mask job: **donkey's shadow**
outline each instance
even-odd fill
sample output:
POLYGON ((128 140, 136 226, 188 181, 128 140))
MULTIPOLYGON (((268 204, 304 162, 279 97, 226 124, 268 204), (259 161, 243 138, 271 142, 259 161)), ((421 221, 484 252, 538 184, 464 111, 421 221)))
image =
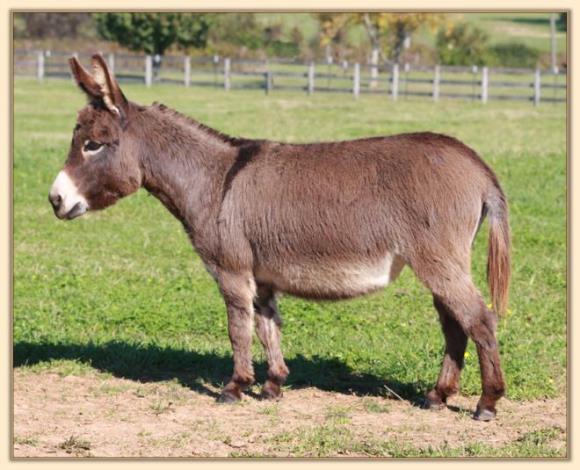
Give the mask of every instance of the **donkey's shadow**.
MULTIPOLYGON (((231 374, 233 362, 231 356, 210 352, 198 352, 152 345, 137 345, 119 341, 112 341, 101 344, 76 344, 15 342, 13 352, 13 367, 32 365, 45 361, 65 359, 79 361, 99 370, 110 373, 114 376, 144 383, 175 379, 181 384, 199 393, 217 397, 215 389, 223 386, 231 374)), ((317 356, 307 358, 300 354, 285 361, 291 371, 287 384, 292 389, 312 387, 327 391, 364 396, 400 397, 414 405, 421 405, 427 385, 423 383, 406 383, 387 379, 370 374, 355 372, 345 363, 335 358, 325 358, 317 356)), ((266 363, 256 362, 256 381, 263 381, 266 376, 266 363)))

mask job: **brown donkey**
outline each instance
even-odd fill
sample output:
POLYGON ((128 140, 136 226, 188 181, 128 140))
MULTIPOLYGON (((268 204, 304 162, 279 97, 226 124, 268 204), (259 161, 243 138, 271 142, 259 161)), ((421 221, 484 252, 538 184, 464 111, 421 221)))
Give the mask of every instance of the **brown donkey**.
POLYGON ((239 400, 244 389, 254 382, 251 349, 254 322, 267 356, 269 374, 262 391, 265 398, 277 398, 289 372, 280 349, 280 318, 275 300, 279 292, 312 299, 337 299, 354 297, 382 288, 395 279, 406 264, 432 292, 447 344, 438 383, 426 396, 427 407, 444 407, 449 396, 457 392, 468 337, 477 345, 483 390, 474 417, 485 421, 495 417, 495 405, 505 390, 495 333, 497 316, 506 307, 510 269, 510 244, 507 201, 492 170, 470 148, 450 137, 426 132, 337 142, 298 145, 228 137, 157 103, 144 107, 127 100, 100 55, 94 55, 90 74, 73 58, 69 60, 75 80, 88 97, 89 104, 79 112, 67 161, 52 186, 49 198, 57 217, 70 220, 90 210, 102 209, 143 187, 158 198, 182 224, 206 267, 218 283, 227 308, 229 335, 233 350, 234 374, 219 398, 226 402, 239 400), (495 312, 488 309, 470 274, 470 253, 473 240, 485 215, 490 218, 488 280, 495 312))

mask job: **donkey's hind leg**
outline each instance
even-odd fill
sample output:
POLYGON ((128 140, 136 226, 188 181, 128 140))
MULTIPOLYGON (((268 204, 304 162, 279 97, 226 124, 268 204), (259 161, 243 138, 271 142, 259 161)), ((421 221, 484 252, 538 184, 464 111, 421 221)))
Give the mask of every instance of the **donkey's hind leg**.
MULTIPOLYGON (((486 307, 484 300, 472 281, 468 269, 468 260, 460 264, 455 261, 446 261, 445 257, 429 256, 429 261, 411 263, 413 268, 418 276, 431 290, 439 307, 461 326, 462 330, 476 344, 480 366, 482 385, 482 394, 473 418, 481 420, 491 420, 496 414, 495 404, 504 395, 505 385, 501 368, 498 347, 495 333, 497 321, 496 315, 486 307)), ((451 368, 443 370, 452 370, 456 366, 452 364, 451 368)), ((444 379, 442 383, 444 389, 446 384, 444 379)), ((460 351, 458 347, 456 354, 460 351)))
POLYGON ((445 353, 438 380, 436 385, 427 395, 425 403, 427 408, 443 408, 447 402, 447 398, 458 392, 461 372, 464 364, 464 356, 467 344, 467 336, 459 323, 453 318, 453 314, 446 307, 437 297, 434 297, 434 305, 438 312, 445 340, 445 353))
POLYGON ((262 392, 262 397, 268 399, 275 399, 282 396, 281 387, 287 378, 289 371, 284 361, 281 349, 280 342, 281 337, 280 330, 282 322, 278 311, 274 292, 268 287, 259 285, 257 291, 257 296, 254 303, 256 312, 255 318, 256 322, 256 331, 259 338, 264 347, 268 364, 268 378, 263 387, 262 392))

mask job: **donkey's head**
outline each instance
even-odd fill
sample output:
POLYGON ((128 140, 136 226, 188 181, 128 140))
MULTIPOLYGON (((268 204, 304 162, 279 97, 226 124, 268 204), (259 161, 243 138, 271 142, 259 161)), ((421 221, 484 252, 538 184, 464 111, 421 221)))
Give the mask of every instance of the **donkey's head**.
POLYGON ((92 74, 83 68, 75 57, 69 60, 75 81, 88 97, 89 103, 79 112, 69 152, 64 167, 57 176, 49 193, 49 200, 57 217, 64 219, 71 219, 83 214, 88 210, 102 209, 111 205, 121 198, 136 191, 141 185, 141 173, 135 144, 130 135, 129 126, 131 107, 111 73, 101 55, 93 55, 92 60, 92 74))

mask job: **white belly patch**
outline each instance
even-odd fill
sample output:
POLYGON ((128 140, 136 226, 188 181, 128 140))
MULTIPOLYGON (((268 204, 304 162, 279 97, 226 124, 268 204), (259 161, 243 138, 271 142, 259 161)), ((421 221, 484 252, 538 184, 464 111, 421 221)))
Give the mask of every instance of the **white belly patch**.
POLYGON ((273 285, 277 290, 300 294, 325 297, 347 297, 359 295, 385 287, 397 277, 404 266, 404 261, 398 256, 389 254, 379 259, 357 263, 322 262, 318 264, 306 263, 287 265, 280 269, 273 270, 265 267, 260 267, 255 274, 257 281, 273 285))

